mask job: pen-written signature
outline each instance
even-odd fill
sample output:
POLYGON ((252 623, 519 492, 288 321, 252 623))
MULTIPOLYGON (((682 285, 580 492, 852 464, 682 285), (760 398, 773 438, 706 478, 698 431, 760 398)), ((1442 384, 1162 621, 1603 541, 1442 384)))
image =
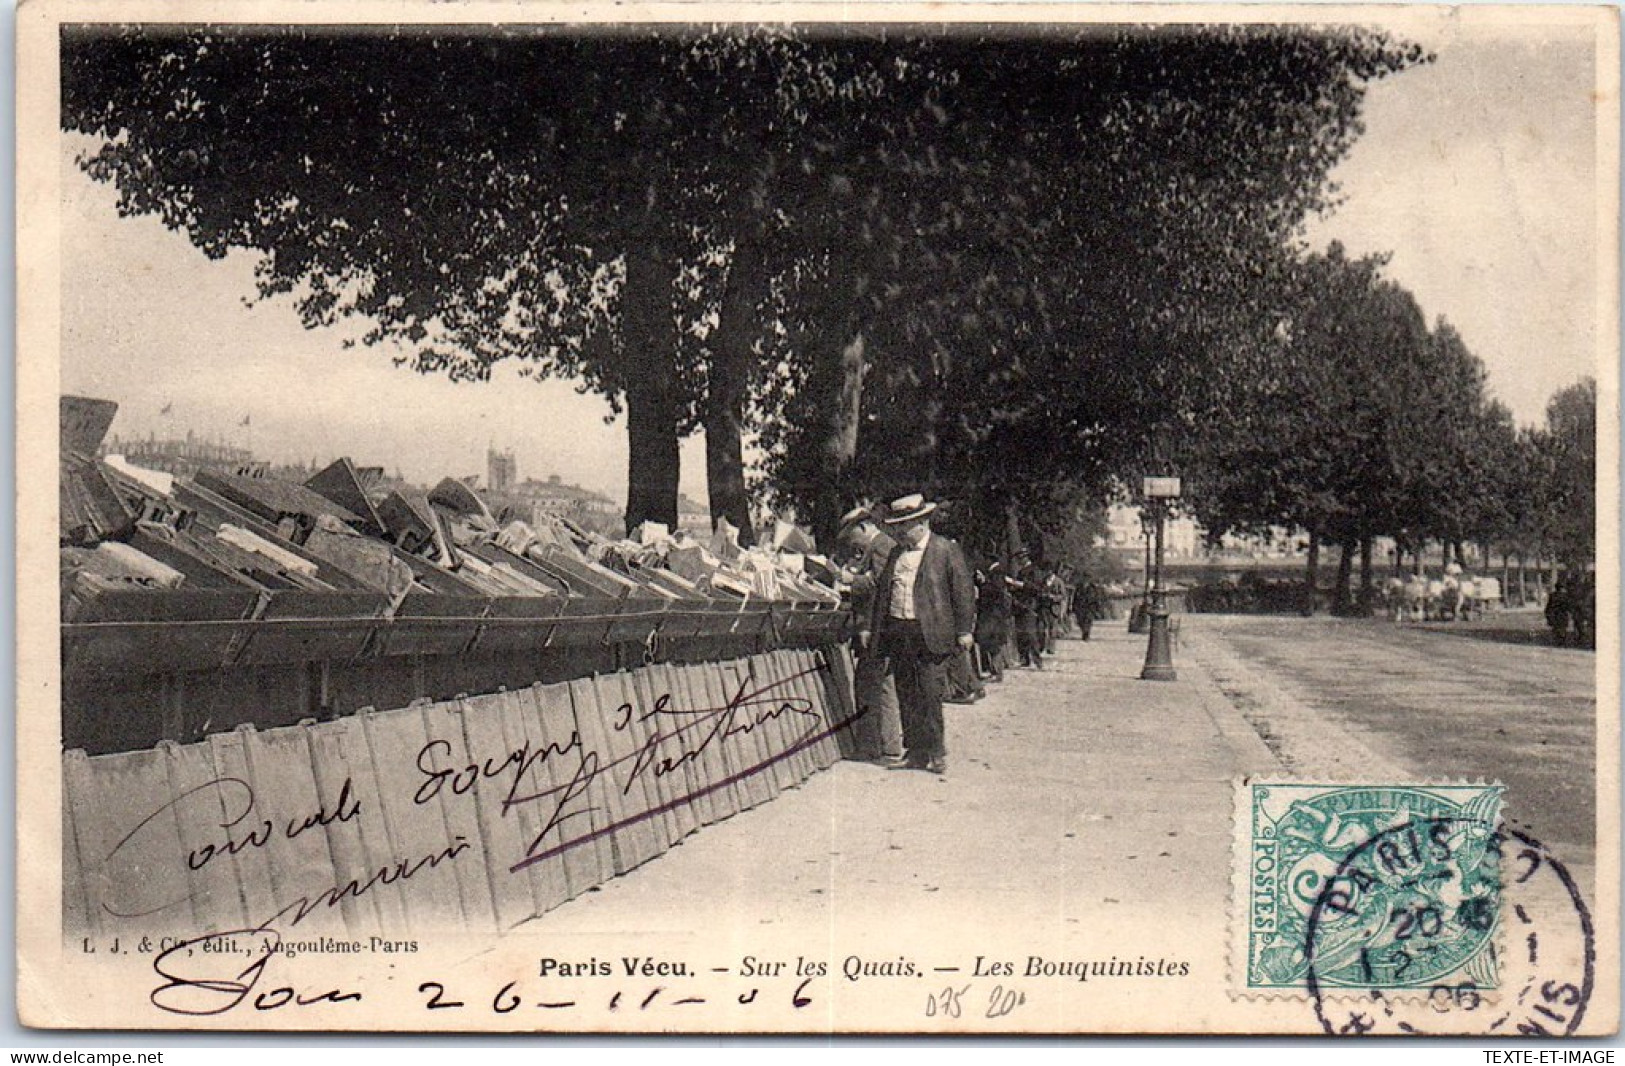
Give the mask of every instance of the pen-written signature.
POLYGON ((611 725, 618 733, 629 730, 634 722, 654 724, 641 746, 633 754, 605 763, 584 757, 566 784, 518 798, 512 788, 504 802, 503 812, 521 803, 553 803, 541 831, 530 841, 524 857, 509 868, 512 873, 738 783, 849 727, 863 714, 863 710, 831 724, 806 699, 782 691, 794 680, 823 668, 822 664, 783 679, 752 688, 750 678, 741 679, 733 694, 721 708, 677 708, 670 693, 659 695, 651 705, 640 710, 624 703, 616 710, 611 725), (707 749, 750 734, 781 717, 800 727, 783 750, 713 782, 682 793, 669 800, 632 813, 605 826, 565 839, 562 830, 550 847, 549 842, 565 820, 595 810, 591 807, 571 809, 601 771, 624 770, 621 792, 625 796, 646 775, 658 780, 699 761, 707 749), (680 750, 672 755, 666 746, 670 741, 680 741, 680 750))
MULTIPOLYGON (((624 702, 612 712, 609 729, 624 734, 641 725, 640 741, 631 753, 608 758, 574 730, 567 736, 482 758, 472 752, 467 766, 445 768, 453 746, 445 740, 430 740, 416 753, 412 800, 418 806, 469 795, 482 780, 498 783, 500 817, 524 807, 544 814, 540 828, 508 869, 513 873, 734 784, 850 727, 863 712, 829 723, 808 699, 786 690, 791 683, 826 666, 820 665, 785 678, 761 683, 746 676, 721 707, 680 707, 671 692, 659 694, 646 707, 624 702), (780 719, 791 726, 782 749, 764 758, 753 745, 739 770, 592 829, 571 833, 579 818, 599 809, 586 801, 589 790, 600 777, 626 797, 640 781, 661 779, 700 765, 704 755, 780 719), (537 770, 554 768, 551 787, 534 785, 537 770)), ((427 854, 390 858, 366 875, 288 901, 260 923, 229 933, 213 932, 179 941, 154 959, 154 970, 164 981, 150 996, 155 1006, 175 1014, 218 1015, 249 1001, 276 952, 278 931, 294 928, 314 913, 459 860, 473 845, 461 835, 445 847, 427 854), (222 976, 220 957, 194 952, 191 947, 213 939, 241 935, 260 937, 246 967, 239 956, 228 964, 234 972, 222 976)), ((225 858, 269 847, 278 836, 288 841, 363 817, 363 806, 352 780, 346 777, 331 801, 285 819, 261 815, 251 783, 225 775, 183 792, 145 817, 109 851, 107 864, 141 857, 145 832, 169 818, 217 827, 223 835, 186 852, 188 870, 200 871, 225 858)), ((359 1001, 359 992, 300 993, 285 985, 253 996, 255 1009, 359 1001)), ((103 900, 105 912, 120 918, 140 918, 187 903, 191 896, 178 889, 175 898, 116 907, 103 900)))
MULTIPOLYGON (((211 934, 178 942, 155 957, 152 968, 165 981, 151 992, 149 1001, 165 1012, 190 1016, 211 1016, 226 1013, 248 1000, 263 977, 280 944, 280 935, 268 925, 259 927, 211 934), (251 936, 250 961, 238 971, 219 974, 220 958, 193 950, 206 941, 251 936)), ((303 1007, 323 1003, 337 1004, 361 1001, 361 992, 333 989, 316 993, 295 991, 291 986, 283 985, 257 994, 252 1001, 255 1010, 268 1011, 291 1005, 303 1007)))

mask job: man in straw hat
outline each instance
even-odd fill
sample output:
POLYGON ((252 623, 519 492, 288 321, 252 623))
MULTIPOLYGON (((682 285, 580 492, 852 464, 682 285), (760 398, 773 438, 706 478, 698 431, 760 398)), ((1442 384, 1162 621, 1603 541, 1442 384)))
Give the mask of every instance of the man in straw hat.
MULTIPOLYGON (((854 690, 860 715, 851 730, 853 756, 869 760, 901 759, 903 751, 901 722, 897 692, 886 661, 872 641, 867 643, 855 639, 854 690)), ((877 580, 897 543, 877 526, 871 505, 863 504, 843 515, 836 537, 844 564, 841 576, 851 590, 851 609, 860 629, 866 629, 872 610, 877 580)))
POLYGON ((917 493, 891 501, 880 514, 884 528, 899 541, 879 575, 868 628, 859 640, 877 639, 879 652, 887 658, 896 683, 900 705, 907 767, 943 774, 946 766, 942 704, 948 658, 972 646, 975 618, 975 591, 966 559, 956 542, 931 532, 929 517, 937 506, 917 493))

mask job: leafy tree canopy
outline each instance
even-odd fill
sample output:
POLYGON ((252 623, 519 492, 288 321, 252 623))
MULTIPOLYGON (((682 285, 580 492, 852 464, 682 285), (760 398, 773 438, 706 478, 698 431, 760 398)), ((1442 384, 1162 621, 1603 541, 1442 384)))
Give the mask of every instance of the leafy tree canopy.
POLYGON ((356 315, 372 324, 366 342, 401 341, 415 370, 477 380, 506 358, 631 405, 633 517, 675 506, 675 435, 732 419, 762 435, 770 485, 793 502, 904 483, 985 501, 1017 499, 1058 476, 1100 487, 1163 416, 1188 414, 1210 378, 1248 368, 1214 361, 1222 341, 1264 330, 1281 249, 1305 217, 1333 202, 1326 175, 1358 134, 1363 85, 1426 57, 1365 30, 1250 27, 839 28, 688 27, 592 31, 560 27, 301 29, 134 26, 112 32, 69 28, 63 46, 63 125, 98 139, 84 163, 91 176, 118 184, 121 212, 155 214, 213 257, 237 247, 257 253, 260 292, 290 295, 311 327, 356 315), (865 354, 852 461, 827 464, 835 398, 852 384, 838 357, 860 339, 865 354), (659 470, 640 500, 639 467, 659 470))

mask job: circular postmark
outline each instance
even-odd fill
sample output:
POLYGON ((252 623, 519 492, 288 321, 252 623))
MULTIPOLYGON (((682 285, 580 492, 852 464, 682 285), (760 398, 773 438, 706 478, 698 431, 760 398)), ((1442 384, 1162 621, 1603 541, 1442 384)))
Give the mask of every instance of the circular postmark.
POLYGON ((1462 1034, 1528 1037, 1571 1035, 1579 1030, 1593 988, 1595 952, 1591 917, 1572 874, 1544 846, 1524 832, 1477 817, 1458 813, 1423 815, 1384 828, 1351 847, 1321 884, 1305 926, 1306 983, 1319 1024, 1329 1034, 1462 1034))

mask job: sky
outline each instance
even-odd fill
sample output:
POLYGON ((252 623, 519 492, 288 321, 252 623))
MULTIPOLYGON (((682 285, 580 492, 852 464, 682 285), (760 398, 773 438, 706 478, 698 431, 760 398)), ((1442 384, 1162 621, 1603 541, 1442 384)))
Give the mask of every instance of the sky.
MULTIPOLYGON (((602 397, 577 395, 572 382, 523 380, 511 365, 500 365, 489 382, 456 384, 393 365, 394 349, 343 346, 344 338, 363 332, 358 325, 306 331, 287 298, 254 303, 253 256, 239 252, 214 262, 152 217, 118 218, 116 190, 88 179, 72 162, 85 140, 64 146, 63 262, 61 391, 111 399, 122 405, 109 433, 125 437, 178 436, 190 428, 201 437, 250 448, 259 457, 288 462, 349 456, 360 465, 381 465, 423 485, 447 476, 486 475, 488 447, 515 451, 519 478, 554 475, 624 501, 627 458, 624 420, 608 426, 609 406, 602 397)), ((684 444, 682 490, 695 500, 705 501, 704 439, 695 437, 684 444)))
MULTIPOLYGON (((273 461, 328 460, 338 455, 399 471, 421 483, 486 471, 486 447, 514 449, 521 478, 555 475, 623 500, 626 465, 624 422, 606 424, 608 404, 563 382, 534 382, 501 365, 489 383, 455 384, 392 365, 390 350, 342 347, 356 326, 306 331, 285 298, 253 304, 253 260, 247 253, 212 262, 153 218, 119 218, 114 189, 90 181, 73 162, 88 142, 70 134, 62 144, 62 390, 120 402, 113 433, 126 436, 197 434, 250 448, 273 461)), ((1435 52, 1436 62, 1377 83, 1367 94, 1364 135, 1333 175, 1345 198, 1333 216, 1313 222, 1304 236, 1315 248, 1340 239, 1352 254, 1389 253, 1388 274, 1411 290, 1430 319, 1447 318, 1487 366, 1490 391, 1523 423, 1539 422, 1551 393, 1597 370, 1598 314, 1592 47, 1588 37, 1569 31, 1543 34, 1538 42, 1465 29, 1449 23, 1411 36, 1435 52)), ((705 500, 703 440, 697 436, 684 444, 682 491, 705 500)))
POLYGON ((1577 32, 1516 41, 1456 27, 1411 36, 1434 52, 1434 62, 1377 83, 1367 93, 1364 135, 1333 175, 1346 200, 1333 216, 1312 226, 1308 237, 1318 246, 1339 238, 1353 254, 1391 253, 1387 274, 1412 291, 1431 320, 1446 318, 1488 368, 1490 391, 1512 410, 1519 423, 1539 423, 1552 392, 1596 372, 1598 338, 1594 62, 1591 41, 1577 32))

